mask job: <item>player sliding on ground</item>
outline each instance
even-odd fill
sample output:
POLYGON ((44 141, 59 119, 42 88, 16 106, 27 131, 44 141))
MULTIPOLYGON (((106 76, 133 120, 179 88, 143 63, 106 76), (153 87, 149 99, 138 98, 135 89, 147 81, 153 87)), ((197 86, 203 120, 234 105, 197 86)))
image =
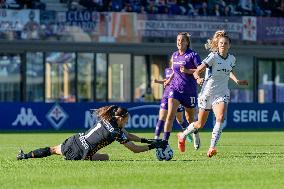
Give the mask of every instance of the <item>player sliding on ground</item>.
POLYGON ((80 133, 76 134, 65 140, 62 144, 52 147, 40 148, 32 151, 26 154, 21 150, 17 156, 18 160, 33 158, 40 158, 49 156, 54 154, 59 155, 63 155, 66 160, 109 160, 108 154, 99 154, 98 151, 102 148, 110 144, 115 141, 117 141, 122 144, 127 148, 135 153, 144 152, 156 148, 166 148, 167 144, 167 141, 160 140, 156 140, 141 138, 133 134, 128 133, 124 128, 128 120, 128 112, 126 109, 116 106, 104 106, 106 107, 99 108, 96 112, 98 119, 94 126, 84 133, 80 133), (148 143, 150 145, 135 145, 132 141, 144 143, 148 143))
POLYGON ((230 92, 228 88, 228 81, 230 77, 236 84, 241 85, 248 85, 248 82, 245 80, 238 80, 233 71, 235 64, 236 60, 234 56, 228 53, 230 48, 231 40, 227 33, 223 30, 220 31, 216 31, 212 39, 209 39, 205 47, 211 51, 207 58, 202 61, 202 63, 193 74, 198 84, 202 85, 202 87, 198 100, 199 111, 198 116, 198 120, 190 124, 184 132, 177 134, 178 138, 178 147, 181 152, 185 152, 185 139, 186 135, 190 134, 203 127, 207 120, 210 111, 212 108, 216 118, 216 122, 213 129, 212 134, 210 147, 207 153, 207 157, 211 157, 217 153, 216 144, 220 138, 222 131, 222 124, 224 120, 224 115, 227 110, 227 105, 229 101, 230 96, 230 92), (205 79, 200 77, 200 74, 205 71, 207 67, 209 70, 209 74, 205 79))

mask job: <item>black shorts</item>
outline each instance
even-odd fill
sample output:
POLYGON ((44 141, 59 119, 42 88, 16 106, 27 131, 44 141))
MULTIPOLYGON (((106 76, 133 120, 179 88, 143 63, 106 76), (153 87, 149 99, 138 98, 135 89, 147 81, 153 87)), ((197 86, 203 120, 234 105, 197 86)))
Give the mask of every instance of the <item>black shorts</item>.
POLYGON ((66 160, 81 160, 83 155, 83 152, 79 147, 76 142, 75 136, 71 136, 71 137, 67 139, 62 143, 61 150, 62 154, 64 155, 66 160))

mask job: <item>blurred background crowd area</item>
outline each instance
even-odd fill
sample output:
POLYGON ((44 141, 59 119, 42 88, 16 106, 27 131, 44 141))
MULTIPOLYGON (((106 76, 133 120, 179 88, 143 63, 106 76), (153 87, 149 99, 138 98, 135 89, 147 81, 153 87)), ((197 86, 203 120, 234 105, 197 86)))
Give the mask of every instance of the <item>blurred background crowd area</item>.
POLYGON ((278 17, 283 17, 284 13, 284 0, 43 0, 0 0, 0 8, 19 9, 37 9, 44 10, 57 9, 60 7, 66 7, 67 10, 88 10, 102 12, 134 12, 144 14, 160 14, 177 15, 200 16, 255 16, 278 17))

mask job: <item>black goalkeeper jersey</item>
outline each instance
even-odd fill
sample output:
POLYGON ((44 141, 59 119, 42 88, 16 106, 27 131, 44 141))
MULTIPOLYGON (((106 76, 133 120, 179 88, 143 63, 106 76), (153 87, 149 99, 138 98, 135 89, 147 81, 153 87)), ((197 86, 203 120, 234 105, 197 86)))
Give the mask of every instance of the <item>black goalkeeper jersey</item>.
POLYGON ((109 122, 102 119, 101 120, 94 124, 94 126, 90 128, 90 129, 83 133, 79 133, 69 138, 68 140, 72 138, 73 144, 77 146, 79 149, 75 152, 81 154, 76 154, 76 159, 89 160, 90 160, 95 153, 102 148, 110 144, 115 141, 117 141, 121 143, 122 144, 126 143, 129 141, 125 135, 118 126, 116 122, 115 121, 111 121, 109 122))

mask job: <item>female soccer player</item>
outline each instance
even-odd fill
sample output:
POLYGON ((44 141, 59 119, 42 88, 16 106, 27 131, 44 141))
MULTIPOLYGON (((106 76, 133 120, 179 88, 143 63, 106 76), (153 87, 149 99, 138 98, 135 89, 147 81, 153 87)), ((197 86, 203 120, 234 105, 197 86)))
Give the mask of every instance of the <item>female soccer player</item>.
MULTIPOLYGON (((188 32, 184 32, 177 35, 177 45, 178 51, 174 52, 171 58, 172 64, 173 73, 170 77, 165 83, 165 85, 170 84, 170 90, 168 98, 168 112, 165 124, 164 133, 164 140, 168 140, 171 132, 172 126, 178 107, 181 103, 185 108, 185 116, 188 123, 194 122, 194 117, 196 104, 197 100, 197 85, 196 81, 192 75, 195 70, 201 63, 200 57, 197 53, 190 49, 190 36, 188 32)), ((195 131, 193 136, 195 149, 199 149, 200 143, 199 134, 195 131)))
POLYGON ((117 141, 124 145, 127 148, 135 153, 147 151, 156 148, 165 148, 167 144, 167 141, 157 140, 150 140, 143 138, 141 138, 133 134, 128 133, 124 128, 128 120, 128 112, 126 109, 116 106, 104 106, 106 107, 99 108, 96 112, 99 119, 91 128, 84 133, 79 133, 74 135, 67 139, 61 144, 53 147, 49 147, 37 149, 30 152, 26 154, 21 150, 17 157, 18 160, 33 158, 40 158, 49 156, 55 154, 64 156, 66 160, 109 160, 108 154, 101 154, 97 153, 100 149, 110 144, 115 141, 117 141), (132 141, 144 143, 149 143, 149 145, 135 145, 132 141))
MULTIPOLYGON (((165 86, 162 99, 161 98, 161 103, 159 113, 159 119, 156 125, 155 134, 155 139, 159 139, 160 135, 161 132, 164 127, 164 124, 167 116, 168 110, 168 96, 170 88, 168 84, 167 86, 165 86)), ((184 129, 186 128, 186 125, 183 118, 184 107, 181 105, 177 108, 176 119, 181 128, 184 129)), ((153 79, 155 80, 152 82, 164 85, 165 81, 170 77, 173 72, 173 71, 171 68, 171 61, 170 63, 170 68, 166 68, 165 70, 165 74, 166 78, 162 80, 153 79)), ((192 135, 188 135, 188 140, 191 141, 192 141, 191 137, 190 136, 192 135)))
POLYGON ((248 85, 248 82, 245 80, 238 80, 236 76, 233 71, 235 64, 236 60, 234 56, 228 53, 230 48, 231 40, 228 34, 223 30, 219 30, 221 31, 216 31, 212 39, 209 39, 205 47, 211 52, 206 59, 203 60, 202 63, 193 74, 198 84, 202 85, 201 91, 199 95, 198 102, 199 110, 198 119, 196 122, 192 122, 184 132, 178 134, 179 145, 178 146, 180 151, 183 152, 185 151, 185 136, 203 127, 207 121, 209 110, 213 109, 216 118, 216 122, 213 129, 210 147, 207 153, 207 157, 211 157, 217 153, 216 145, 221 135, 222 129, 221 125, 224 120, 224 115, 227 110, 227 105, 229 101, 230 93, 228 86, 228 81, 230 77, 236 84, 241 85, 248 85), (201 78, 200 75, 207 67, 209 70, 209 74, 207 78, 201 78))

